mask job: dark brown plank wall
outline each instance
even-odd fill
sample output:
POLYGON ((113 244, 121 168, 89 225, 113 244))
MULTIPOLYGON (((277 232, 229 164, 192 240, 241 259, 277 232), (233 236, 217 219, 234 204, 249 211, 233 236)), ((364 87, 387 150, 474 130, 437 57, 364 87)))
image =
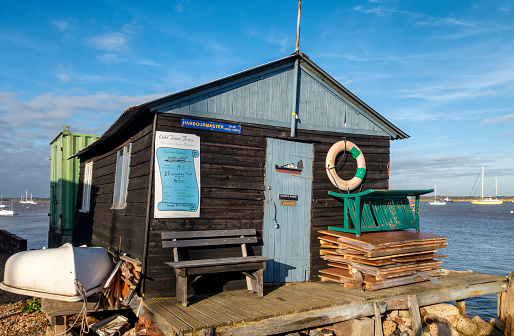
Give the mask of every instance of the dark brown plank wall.
MULTIPOLYGON (((121 251, 137 258, 143 259, 147 210, 147 200, 151 154, 151 148, 153 136, 152 129, 153 114, 147 113, 125 130, 122 135, 109 141, 110 148, 103 147, 95 152, 100 154, 91 153, 86 157, 81 158, 80 180, 82 181, 84 166, 87 161, 93 160, 93 177, 92 182, 90 212, 85 213, 78 212, 76 217, 73 241, 75 245, 85 244, 95 246, 110 247, 116 250, 121 246, 121 251), (111 209, 112 205, 116 165, 117 150, 128 142, 132 143, 127 202, 126 208, 121 210, 111 209)), ((82 187, 79 185, 78 202, 78 209, 81 205, 82 195, 82 187)))
MULTIPOLYGON (((323 142, 314 144, 315 155, 313 172, 314 176, 312 190, 313 199, 311 213, 311 281, 318 281, 318 271, 326 266, 326 262, 321 259, 319 253, 319 248, 318 231, 326 229, 331 226, 343 225, 343 204, 328 195, 328 191, 340 192, 330 181, 325 170, 325 162, 327 153, 331 146, 342 139, 341 137, 326 136, 323 142)), ((389 189, 389 181, 390 141, 388 137, 362 136, 348 135, 346 139, 356 144, 361 150, 365 157, 367 168, 367 173, 360 187, 352 192, 353 193, 370 189, 389 189)), ((343 167, 338 173, 340 177, 346 180, 353 178, 357 168, 356 161, 350 156, 343 167)))
MULTIPOLYGON (((175 277, 172 269, 163 263, 172 259, 171 249, 164 250, 161 246, 161 232, 166 231, 197 230, 213 230, 247 228, 262 230, 266 149, 266 138, 246 128, 243 134, 234 134, 181 127, 182 117, 169 114, 158 114, 157 131, 161 131, 193 134, 200 136, 201 188, 200 218, 178 219, 151 219, 147 268, 148 279, 145 283, 145 296, 150 297, 167 295, 174 296, 175 290, 175 277)), ((231 273, 214 276, 205 275, 200 282, 195 284, 195 290, 198 294, 206 283, 220 289, 240 288, 246 284, 241 275, 231 273)), ((184 254, 183 258, 211 258, 237 255, 241 253, 240 245, 226 248, 188 250, 190 256, 184 254)), ((252 254, 261 255, 261 244, 250 246, 252 254)))
MULTIPOLYGON (((266 150, 267 136, 286 140, 313 143, 315 152, 313 186, 311 249, 311 280, 317 280, 317 272, 323 264, 319 256, 318 230, 324 229, 342 219, 340 203, 328 197, 328 191, 338 191, 328 180, 325 170, 325 157, 331 145, 343 138, 344 134, 316 132, 299 130, 296 138, 291 138, 289 129, 258 125, 242 124, 242 134, 234 134, 185 128, 181 126, 182 116, 167 114, 158 114, 157 131, 197 134, 201 139, 201 217, 188 219, 151 219, 147 268, 148 280, 145 284, 145 297, 174 296, 175 277, 171 269, 163 263, 172 259, 171 249, 167 251, 161 248, 161 232, 165 231, 252 228, 261 231, 263 227, 266 150)), ((388 185, 389 137, 360 136, 348 135, 348 140, 357 144, 365 155, 368 167, 368 173, 363 184, 363 190, 374 188, 386 189, 388 185)), ((208 252, 210 258, 226 256, 238 252, 233 249, 221 249, 215 251, 191 251, 191 258, 205 257, 208 252)), ((355 161, 350 157, 341 176, 346 179, 353 177, 356 169, 355 161)), ((245 285, 243 281, 231 281, 228 275, 220 286, 226 289, 245 285)), ((261 254, 261 247, 257 245, 252 247, 255 254, 261 254)))

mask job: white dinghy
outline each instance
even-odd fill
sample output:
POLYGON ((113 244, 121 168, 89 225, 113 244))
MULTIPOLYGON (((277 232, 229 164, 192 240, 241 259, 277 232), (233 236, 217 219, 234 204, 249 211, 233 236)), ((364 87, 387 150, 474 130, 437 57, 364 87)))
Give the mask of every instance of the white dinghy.
POLYGON ((4 280, 0 285, 0 289, 19 294, 71 302, 83 300, 77 287, 75 280, 77 280, 86 292, 86 296, 90 296, 96 292, 112 269, 114 265, 106 249, 97 247, 73 247, 69 242, 58 248, 35 250, 20 252, 10 257, 5 264, 4 280))

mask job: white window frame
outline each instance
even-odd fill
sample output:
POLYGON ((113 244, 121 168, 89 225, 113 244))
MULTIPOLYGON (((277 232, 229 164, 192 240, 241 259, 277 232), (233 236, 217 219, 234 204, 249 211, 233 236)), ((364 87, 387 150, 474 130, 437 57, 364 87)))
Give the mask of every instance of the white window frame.
POLYGON ((83 186, 82 199, 82 205, 80 210, 78 211, 85 213, 89 213, 90 209, 91 189, 92 183, 93 161, 88 161, 90 162, 86 162, 84 172, 83 186))
POLYGON ((118 150, 117 153, 116 168, 114 189, 113 196, 113 205, 111 209, 124 209, 126 205, 127 192, 129 180, 130 163, 131 149, 131 143, 128 143, 118 150))

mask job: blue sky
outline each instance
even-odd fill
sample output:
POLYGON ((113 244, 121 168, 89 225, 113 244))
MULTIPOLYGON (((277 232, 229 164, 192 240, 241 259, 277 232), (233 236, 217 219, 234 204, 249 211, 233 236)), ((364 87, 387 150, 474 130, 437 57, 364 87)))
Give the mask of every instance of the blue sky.
MULTIPOLYGON (((49 197, 49 142, 68 124, 75 133, 102 134, 126 108, 284 57, 294 52, 296 27, 297 0, 216 1, 108 1, 72 2, 8 1, 0 7, 0 191, 6 197, 17 197, 27 189, 36 197, 49 197)), ((438 195, 468 195, 482 166, 486 167, 485 194, 494 194, 494 176, 498 176, 498 195, 514 195, 514 4, 508 1, 324 1, 303 0, 300 50, 355 94, 411 137, 391 144, 391 189, 417 189, 437 187, 438 195)))

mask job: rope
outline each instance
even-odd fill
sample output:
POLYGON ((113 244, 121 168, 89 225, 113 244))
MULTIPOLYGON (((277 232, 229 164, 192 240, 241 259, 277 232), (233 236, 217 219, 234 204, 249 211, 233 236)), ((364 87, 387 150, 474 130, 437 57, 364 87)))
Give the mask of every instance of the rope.
MULTIPOLYGON (((346 164, 347 156, 347 152, 346 148, 347 144, 347 140, 345 136, 343 139, 345 144, 343 153, 341 158, 334 164, 334 168, 336 171, 337 172, 343 169, 344 165, 346 164), (343 162, 339 169, 337 167, 340 162, 343 162)), ((345 191, 349 194, 350 194, 350 191, 348 190, 345 191)), ((338 188, 341 194, 341 190, 338 186, 338 188)))
POLYGON ((65 331, 61 333, 54 335, 56 336, 65 335, 73 328, 77 325, 77 322, 81 316, 82 317, 80 335, 88 334, 90 330, 90 327, 87 322, 87 298, 86 291, 77 279, 75 279, 74 282, 76 288, 81 297, 82 297, 83 303, 82 307, 75 320, 69 328, 65 331))
POLYGON ((479 172, 476 179, 474 184, 470 192, 470 196, 475 196, 475 195, 478 190, 478 186, 477 182, 481 174, 480 170, 479 172), (476 190, 475 188, 476 185, 476 190))

